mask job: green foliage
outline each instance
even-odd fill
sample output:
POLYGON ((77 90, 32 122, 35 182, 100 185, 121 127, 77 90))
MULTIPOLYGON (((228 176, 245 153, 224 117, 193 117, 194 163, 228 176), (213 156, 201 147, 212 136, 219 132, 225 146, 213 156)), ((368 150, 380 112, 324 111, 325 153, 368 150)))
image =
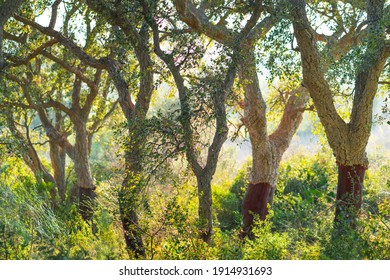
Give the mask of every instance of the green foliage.
POLYGON ((187 238, 183 237, 172 240, 167 241, 162 244, 162 252, 161 256, 163 259, 184 260, 197 260, 216 259, 215 254, 215 250, 214 250, 201 240, 195 235, 195 237, 189 237, 187 238))
POLYGON ((253 240, 249 239, 246 240, 243 251, 243 258, 249 260, 253 259, 258 260, 268 259, 275 260, 280 260, 288 258, 288 249, 291 241, 287 233, 279 233, 272 230, 273 225, 270 220, 273 215, 272 210, 265 221, 256 221, 252 231, 254 238, 253 240))
MULTIPOLYGON (((244 164, 233 179, 217 180, 217 184, 213 186, 214 228, 211 247, 200 240, 197 224, 197 200, 195 182, 188 172, 180 169, 181 165, 171 165, 172 172, 165 174, 164 184, 156 185, 146 191, 149 199, 148 207, 141 207, 140 220, 148 259, 369 259, 390 259, 390 181, 387 179, 390 165, 386 158, 378 156, 370 159, 372 164, 366 176, 363 200, 363 208, 354 228, 333 226, 336 178, 335 167, 325 154, 311 156, 298 155, 285 159, 280 168, 278 184, 271 213, 265 221, 258 221, 253 230, 255 238, 242 240, 238 237, 241 230, 241 202, 247 185, 248 171, 248 163, 244 164)), ((84 222, 78 213, 76 205, 61 205, 54 211, 48 203, 49 199, 48 186, 38 184, 17 158, 9 158, 1 166, 0 189, 0 259, 125 259, 130 258, 126 251, 119 216, 119 210, 114 178, 100 181, 97 190, 98 198, 93 223, 84 222)), ((230 167, 222 164, 223 169, 230 167)))
POLYGON ((10 164, 1 164, 0 183, 0 259, 118 259, 126 256, 121 232, 118 228, 118 219, 114 205, 107 202, 109 195, 112 203, 112 195, 106 191, 107 195, 102 195, 102 200, 105 196, 105 201, 99 201, 92 224, 83 221, 79 214, 75 205, 64 205, 54 211, 49 204, 49 194, 47 190, 48 185, 36 183, 33 177, 23 168, 18 159, 9 159, 10 164))
POLYGON ((36 246, 43 243, 44 240, 51 239, 60 232, 61 226, 50 207, 45 202, 45 193, 41 190, 45 190, 48 186, 37 184, 21 166, 17 159, 13 159, 13 165, 1 165, 0 183, 0 259, 32 259, 36 258, 36 246), (17 179, 11 175, 15 170, 21 176, 17 179))
POLYGON ((264 41, 260 42, 258 50, 259 56, 258 63, 263 65, 269 72, 267 79, 270 84, 277 78, 288 77, 294 80, 301 79, 297 73, 300 73, 300 66, 299 57, 296 52, 292 49, 293 35, 291 31, 290 22, 286 19, 280 19, 267 35, 264 41))
POLYGON ((229 190, 215 190, 213 194, 214 195, 213 200, 214 201, 213 206, 215 207, 217 214, 217 219, 221 230, 230 230, 236 228, 240 226, 242 222, 241 207, 241 202, 234 193, 229 192, 229 190))
POLYGON ((175 197, 169 201, 166 207, 163 216, 165 231, 170 234, 163 239, 156 249, 156 259, 175 259, 179 260, 192 259, 212 259, 213 257, 215 249, 211 248, 198 237, 199 235, 197 224, 193 217, 191 217, 187 208, 182 204, 175 197))
POLYGON ((279 190, 283 189, 283 193, 286 194, 291 193, 295 195, 299 194, 302 198, 312 200, 314 195, 322 196, 320 190, 327 188, 329 172, 332 167, 325 162, 319 162, 312 159, 303 158, 299 161, 299 165, 295 163, 297 158, 291 158, 287 163, 281 165, 279 175, 280 173, 278 184, 279 190))
MULTIPOLYGON (((387 194, 389 189, 388 181, 382 180, 388 176, 389 161, 378 158, 371 159, 372 167, 367 173, 363 198, 363 209, 355 228, 341 224, 334 228, 333 222, 335 199, 335 190, 337 174, 335 168, 330 161, 325 161, 315 157, 298 157, 291 159, 281 165, 278 188, 273 207, 274 214, 272 220, 275 232, 287 234, 291 242, 289 246, 289 259, 386 259, 390 258, 389 217, 388 212, 389 198, 387 194)), ((325 159, 324 154, 320 158, 325 159)))
POLYGON ((66 213, 60 213, 59 218, 62 222, 62 231, 55 238, 47 240, 45 243, 39 246, 39 251, 43 259, 55 259, 59 260, 74 259, 117 259, 126 257, 126 253, 121 234, 118 230, 118 221, 114 219, 112 215, 106 210, 102 210, 99 206, 94 215, 94 219, 92 224, 84 221, 79 217, 76 206, 72 206, 67 209, 66 213))
POLYGON ((243 166, 237 173, 235 177, 232 182, 226 183, 222 185, 214 186, 213 199, 213 203, 219 227, 222 231, 227 230, 231 230, 239 228, 242 223, 242 202, 245 192, 245 190, 248 184, 247 177, 248 179, 249 162, 246 162, 243 166))

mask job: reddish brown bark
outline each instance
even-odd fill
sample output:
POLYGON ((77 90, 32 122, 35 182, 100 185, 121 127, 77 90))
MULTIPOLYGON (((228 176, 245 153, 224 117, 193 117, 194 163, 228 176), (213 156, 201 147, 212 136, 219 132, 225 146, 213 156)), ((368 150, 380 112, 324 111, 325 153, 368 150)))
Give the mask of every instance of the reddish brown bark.
POLYGON ((362 165, 354 165, 348 166, 338 163, 338 178, 337 193, 336 197, 337 203, 336 207, 335 220, 339 220, 338 219, 342 213, 346 214, 348 216, 355 216, 355 214, 359 212, 362 204, 362 191, 365 172, 367 168, 362 165))
POLYGON ((243 210, 244 228, 243 226, 244 231, 241 237, 245 237, 248 233, 249 234, 252 228, 255 214, 259 216, 260 220, 265 220, 268 213, 268 207, 267 209, 268 199, 272 189, 272 186, 268 183, 261 183, 253 184, 249 183, 243 202, 243 210))

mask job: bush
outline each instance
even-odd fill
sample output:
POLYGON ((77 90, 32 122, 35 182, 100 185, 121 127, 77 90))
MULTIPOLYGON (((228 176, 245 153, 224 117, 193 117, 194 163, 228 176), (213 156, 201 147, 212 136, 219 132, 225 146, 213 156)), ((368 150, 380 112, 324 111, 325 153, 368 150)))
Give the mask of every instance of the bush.
MULTIPOLYGON (((295 157, 282 163, 279 174, 279 179, 271 213, 265 221, 257 221, 252 231, 256 238, 240 240, 239 236, 242 220, 241 205, 247 184, 248 172, 247 164, 240 169, 234 179, 220 180, 213 187, 214 230, 210 247, 200 240, 197 224, 197 194, 194 180, 187 173, 180 176, 171 174, 166 183, 146 188, 143 194, 148 197, 148 203, 140 207, 139 218, 148 259, 326 259, 390 259, 390 183, 388 176, 390 169, 389 160, 382 158, 375 158, 371 160, 373 164, 367 172, 363 197, 363 207, 354 227, 344 225, 334 228, 335 195, 337 174, 335 164, 323 155, 309 157, 303 156, 295 157)), ((126 252, 120 220, 116 189, 112 180, 103 180, 98 183, 96 210, 92 223, 83 221, 78 212, 75 204, 60 205, 58 209, 53 210, 50 205, 50 185, 37 183, 29 171, 25 169, 19 160, 9 157, 6 162, 0 166, 0 259, 127 259, 133 255, 126 252)))
POLYGON ((272 211, 271 211, 266 221, 257 221, 254 226, 252 230, 254 236, 253 240, 246 238, 246 239, 243 251, 243 259, 250 260, 282 260, 288 258, 288 249, 291 241, 287 234, 288 233, 283 233, 273 232, 272 229, 273 224, 270 220, 272 217, 272 211))

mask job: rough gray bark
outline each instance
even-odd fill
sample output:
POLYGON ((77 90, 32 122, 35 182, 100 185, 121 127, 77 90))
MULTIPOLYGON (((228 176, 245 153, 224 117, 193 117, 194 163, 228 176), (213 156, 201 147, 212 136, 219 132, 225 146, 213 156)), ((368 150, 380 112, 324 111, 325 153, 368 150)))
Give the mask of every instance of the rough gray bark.
MULTIPOLYGON (((361 192, 353 192, 350 186, 353 183, 345 179, 350 170, 356 168, 360 170, 368 167, 368 162, 365 150, 370 134, 372 119, 373 100, 377 91, 379 77, 390 54, 390 49, 384 38, 384 31, 380 21, 383 15, 384 1, 380 0, 370 0, 366 2, 367 12, 368 33, 367 37, 368 45, 364 54, 358 59, 362 61, 356 72, 354 97, 353 106, 349 123, 345 122, 338 114, 334 104, 330 87, 325 78, 318 49, 316 44, 317 40, 306 14, 304 0, 291 0, 294 31, 300 49, 304 82, 308 89, 316 107, 319 117, 325 129, 326 135, 340 168, 338 188, 338 204, 343 204, 342 198, 348 193, 354 200, 361 201, 361 192)), ((363 184, 364 172, 359 172, 359 185, 363 184)), ((353 211, 360 210, 360 204, 356 203, 353 211)), ((341 211, 337 210, 336 215, 341 211)))
MULTIPOLYGON (((49 141, 49 148, 52 170, 53 168, 53 176, 55 180, 58 192, 60 203, 64 203, 66 198, 66 174, 65 170, 66 166, 66 154, 63 148, 59 145, 53 141, 49 141)), ((57 131, 63 131, 64 121, 61 110, 55 110, 54 125, 57 131)), ((57 95, 57 99, 62 101, 62 94, 58 90, 57 95)))
POLYGON ((90 165, 90 159, 89 150, 88 135, 86 127, 86 122, 81 122, 83 123, 75 124, 75 133, 74 156, 74 168, 76 176, 76 186, 79 191, 78 195, 79 205, 79 209, 81 214, 85 220, 91 220, 93 216, 94 208, 94 200, 96 196, 95 191, 96 187, 92 176, 90 165))
POLYGON ((66 197, 66 175, 65 171, 66 161, 66 155, 63 148, 57 144, 53 142, 49 142, 50 148, 50 153, 51 165, 53 169, 53 175, 58 192, 61 204, 65 201, 66 197))
POLYGON ((199 203, 198 210, 198 214, 200 226, 199 225, 200 234, 200 238, 206 243, 210 244, 211 240, 212 233, 213 227, 213 217, 212 213, 213 209, 212 204, 212 197, 211 178, 202 174, 197 174, 196 179, 197 177, 197 181, 198 203, 199 203))

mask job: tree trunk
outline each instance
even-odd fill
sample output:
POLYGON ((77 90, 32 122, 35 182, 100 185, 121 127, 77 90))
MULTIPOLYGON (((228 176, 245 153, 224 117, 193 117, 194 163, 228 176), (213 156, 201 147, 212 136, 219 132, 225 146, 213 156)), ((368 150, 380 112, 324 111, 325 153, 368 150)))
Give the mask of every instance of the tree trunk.
POLYGON ((127 188, 123 186, 120 192, 118 197, 120 210, 120 216, 123 229, 126 246, 129 256, 133 256, 137 259, 141 257, 145 257, 145 250, 140 229, 139 228, 138 216, 136 210, 135 203, 136 199, 135 198, 137 195, 135 190, 128 185, 127 188))
POLYGON ((23 4, 24 0, 8 0, 6 1, 1 1, 0 8, 0 70, 2 70, 5 65, 4 55, 3 48, 3 43, 4 27, 9 18, 16 12, 19 7, 23 4))
POLYGON ((198 197, 199 207, 198 209, 199 225, 200 236, 203 241, 210 245, 211 241, 212 231, 213 226, 212 205, 212 197, 211 182, 211 178, 205 174, 201 174, 197 176, 198 197))
POLYGON ((94 200, 96 196, 95 191, 95 187, 92 176, 90 166, 89 155, 88 134, 86 129, 86 125, 84 123, 82 124, 75 125, 76 135, 75 145, 74 166, 75 171, 76 175, 76 186, 78 190, 79 211, 82 216, 84 220, 91 220, 93 216, 94 208, 94 200))
POLYGON ((281 158, 284 151, 280 152, 276 147, 274 143, 270 141, 263 143, 257 141, 260 139, 251 139, 252 143, 258 143, 252 146, 252 169, 250 177, 250 184, 248 185, 242 206, 243 212, 243 230, 241 237, 247 236, 252 237, 251 232, 253 225, 254 219, 257 215, 260 220, 265 220, 268 213, 268 207, 272 206, 277 178, 277 173, 281 158))
POLYGON ((324 127, 327 138, 336 158, 338 165, 337 203, 335 217, 335 231, 345 222, 352 226, 362 204, 362 191, 364 176, 368 162, 365 151, 371 131, 373 101, 378 89, 378 81, 387 60, 390 55, 390 50, 385 41, 385 31, 383 21, 385 0, 375 1, 368 0, 366 6, 367 10, 367 34, 365 51, 356 59, 360 62, 355 70, 356 74, 352 109, 349 123, 345 122, 338 113, 334 104, 332 91, 325 77, 320 53, 317 47, 316 35, 306 13, 306 2, 302 0, 291 0, 294 31, 301 54, 304 82, 309 90, 321 122, 324 127))
POLYGON ((55 182, 57 188, 61 203, 65 201, 66 195, 66 183, 65 181, 66 177, 65 173, 66 155, 63 149, 57 144, 50 141, 50 152, 51 164, 53 169, 53 173, 55 182))
POLYGON ((31 141, 28 130, 25 134, 21 133, 16 126, 12 111, 6 108, 5 113, 7 117, 7 121, 8 127, 11 132, 13 136, 18 142, 18 148, 22 158, 26 165, 30 168, 34 175, 38 183, 41 183, 43 178, 43 182, 52 184, 52 187, 50 191, 51 199, 51 204, 54 209, 57 205, 57 196, 56 181, 47 169, 42 163, 36 151, 34 146, 31 141))
POLYGON ((250 233, 253 225, 254 219, 257 215, 260 220, 265 220, 268 213, 268 205, 271 199, 273 199, 272 190, 273 187, 268 183, 260 183, 254 184, 250 183, 247 188, 242 207, 243 209, 243 236, 247 235, 251 236, 250 233))
POLYGON ((141 161, 142 145, 137 128, 133 126, 133 127, 129 129, 130 143, 126 148, 125 155, 125 170, 126 174, 120 191, 118 197, 120 209, 120 213, 127 250, 130 256, 133 254, 135 258, 145 257, 145 250, 142 238, 142 232, 139 227, 137 209, 139 208, 142 183, 141 176, 142 176, 141 169, 141 161))
POLYGON ((336 200, 336 204, 335 221, 336 223, 340 221, 346 222, 347 221, 353 224, 356 216, 359 212, 361 208, 362 202, 362 194, 363 184, 366 168, 365 166, 361 165, 352 165, 348 166, 338 163, 338 180, 336 200))
POLYGON ((244 222, 242 236, 250 235, 254 219, 254 215, 258 215, 260 220, 265 220, 268 210, 268 204, 272 205, 279 165, 283 155, 289 146, 294 135, 302 121, 306 103, 309 97, 307 90, 303 87, 288 92, 289 97, 286 104, 281 118, 278 127, 272 134, 268 135, 266 112, 267 105, 262 95, 257 75, 256 60, 254 52, 254 45, 248 49, 243 49, 242 61, 240 67, 239 75, 242 82, 245 94, 244 105, 244 116, 243 121, 248 130, 250 139, 252 146, 252 168, 250 182, 243 203, 243 218, 244 222))

